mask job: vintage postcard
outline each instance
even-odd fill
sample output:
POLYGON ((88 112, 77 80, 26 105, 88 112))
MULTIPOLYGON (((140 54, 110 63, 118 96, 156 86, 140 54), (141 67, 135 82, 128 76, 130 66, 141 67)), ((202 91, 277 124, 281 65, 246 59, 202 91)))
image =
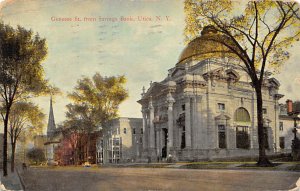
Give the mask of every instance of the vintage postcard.
POLYGON ((300 94, 300 63, 300 7, 297 1, 280 1, 262 0, 258 1, 202 0, 0 0, 0 98, 1 168, 0 190, 60 191, 141 190, 239 190, 300 190, 300 94))

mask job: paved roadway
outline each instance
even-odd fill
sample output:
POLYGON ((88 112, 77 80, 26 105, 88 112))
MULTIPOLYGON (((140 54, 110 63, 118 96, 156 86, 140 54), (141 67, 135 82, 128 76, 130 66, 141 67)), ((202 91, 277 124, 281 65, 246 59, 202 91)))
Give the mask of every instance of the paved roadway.
POLYGON ((186 191, 190 190, 201 191, 223 191, 227 190, 234 191, 254 191, 267 190, 271 191, 278 190, 287 190, 293 188, 300 176, 300 172, 267 171, 243 170, 199 170, 177 169, 155 168, 93 168, 89 169, 77 167, 78 168, 57 168, 53 169, 41 168, 31 168, 21 174, 26 185, 26 190, 31 191, 94 191, 117 190, 147 190, 151 191, 172 190, 186 191))

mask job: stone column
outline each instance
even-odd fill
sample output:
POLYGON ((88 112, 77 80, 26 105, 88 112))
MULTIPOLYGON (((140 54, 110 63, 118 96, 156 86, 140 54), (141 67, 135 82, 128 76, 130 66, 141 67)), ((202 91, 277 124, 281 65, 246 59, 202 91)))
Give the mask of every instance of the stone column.
POLYGON ((230 131, 230 127, 227 122, 227 121, 226 119, 225 128, 225 136, 226 142, 225 140, 226 145, 226 149, 230 149, 230 144, 229 142, 230 138, 229 140, 230 136, 229 135, 230 131))
POLYGON ((250 138, 250 148, 253 149, 258 149, 258 141, 257 122, 256 118, 257 120, 257 115, 256 104, 255 97, 254 93, 252 93, 251 104, 251 115, 249 116, 252 116, 251 125, 250 129, 251 127, 250 133, 251 131, 250 138))
POLYGON ((274 143, 275 143, 274 147, 275 151, 276 152, 280 150, 279 137, 279 130, 278 132, 279 128, 279 111, 280 113, 279 106, 277 100, 275 102, 275 120, 273 124, 274 124, 274 135, 275 139, 274 143))
POLYGON ((190 99, 191 98, 187 97, 185 99, 185 132, 186 146, 187 148, 191 148, 191 114, 190 103, 190 99))
POLYGON ((150 142, 149 147, 153 149, 155 148, 155 139, 154 122, 153 124, 154 116, 154 108, 152 102, 152 98, 150 98, 149 107, 150 116, 149 117, 150 129, 149 138, 150 142))
POLYGON ((195 95, 192 100, 193 108, 192 118, 191 123, 191 128, 193 133, 192 134, 192 147, 195 148, 199 148, 201 136, 202 127, 201 122, 201 115, 200 108, 201 96, 195 95))
POLYGON ((143 140, 142 138, 143 142, 143 150, 147 149, 148 148, 148 144, 147 137, 148 134, 147 129, 148 131, 147 126, 146 112, 145 109, 142 109, 143 121, 143 140))
POLYGON ((160 138, 161 140, 160 133, 160 128, 157 127, 156 130, 156 153, 157 157, 160 157, 161 156, 161 152, 160 141, 161 143, 160 138))
POLYGON ((174 134, 173 125, 174 127, 173 120, 173 105, 175 101, 170 92, 167 96, 168 112, 168 133, 167 150, 167 156, 169 155, 170 147, 171 149, 174 145, 173 144, 174 137, 173 132, 174 134))

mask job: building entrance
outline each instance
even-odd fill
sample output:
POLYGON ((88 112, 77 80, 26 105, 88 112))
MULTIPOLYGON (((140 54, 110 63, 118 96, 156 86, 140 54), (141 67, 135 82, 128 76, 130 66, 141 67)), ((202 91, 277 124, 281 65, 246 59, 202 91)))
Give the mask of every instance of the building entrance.
POLYGON ((162 158, 166 158, 167 156, 167 148, 168 134, 168 129, 164 128, 163 131, 164 132, 163 135, 163 140, 162 153, 161 151, 162 155, 162 158))

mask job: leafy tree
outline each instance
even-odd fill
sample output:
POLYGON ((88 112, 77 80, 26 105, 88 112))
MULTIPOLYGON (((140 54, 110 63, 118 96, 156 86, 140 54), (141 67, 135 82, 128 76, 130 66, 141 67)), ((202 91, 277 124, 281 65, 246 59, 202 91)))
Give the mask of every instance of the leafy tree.
POLYGON ((34 148, 30 149, 27 153, 27 155, 28 159, 35 163, 36 165, 46 161, 46 159, 45 154, 43 150, 39 148, 34 148))
POLYGON ((41 111, 38 106, 30 102, 18 102, 13 105, 11 109, 11 113, 9 117, 9 126, 8 133, 10 137, 11 143, 11 171, 14 172, 15 160, 15 151, 17 142, 20 138, 21 134, 26 132, 27 136, 31 136, 31 137, 39 133, 42 133, 42 128, 43 130, 45 116, 41 111))
POLYGON ((207 41, 214 42, 225 48, 235 57, 242 61, 241 67, 248 73, 252 81, 253 88, 255 89, 257 101, 258 136, 259 148, 259 158, 257 164, 259 166, 265 166, 272 165, 267 158, 265 151, 265 138, 263 126, 262 99, 262 90, 266 69, 278 72, 281 66, 289 57, 287 50, 296 40, 299 40, 300 29, 299 14, 299 6, 296 2, 278 1, 265 0, 263 1, 250 1, 246 2, 225 0, 213 0, 209 1, 203 0, 185 0, 186 25, 185 32, 187 40, 193 38, 198 35, 201 30, 206 26, 212 26, 217 33, 222 35, 207 35, 207 41))
POLYGON ((116 76, 108 77, 103 77, 97 72, 92 79, 85 77, 82 79, 78 80, 77 85, 74 91, 67 96, 75 103, 67 106, 69 112, 67 114, 67 118, 72 119, 76 119, 80 118, 85 120, 80 120, 84 122, 89 122, 93 121, 92 126, 96 127, 102 123, 113 118, 117 116, 119 106, 128 96, 127 90, 123 87, 126 83, 126 79, 124 76, 114 77, 116 76), (91 115, 87 116, 81 115, 88 112, 91 115), (80 115, 71 115, 76 113, 80 115), (86 120, 91 118, 93 120, 86 120))
POLYGON ((7 176, 7 142, 8 122, 12 106, 16 102, 30 97, 39 95, 49 90, 48 82, 44 77, 44 72, 42 62, 45 58, 47 54, 46 40, 39 37, 39 34, 34 35, 32 31, 19 26, 15 29, 8 25, 6 25, 0 22, 0 102, 4 110, 0 113, 4 123, 3 150, 3 175, 7 176))
MULTIPOLYGON (((89 148, 89 137, 90 133, 98 127, 102 126, 103 123, 116 117, 118 113, 118 107, 128 96, 127 90, 123 87, 126 82, 125 76, 114 77, 116 76, 108 77, 103 77, 97 72, 92 79, 84 77, 78 81, 74 91, 67 96, 74 102, 67 105, 67 111, 66 115, 67 119, 65 123, 71 133, 69 133, 71 139, 76 142, 77 146, 81 144, 81 139, 84 134, 88 135, 87 142, 87 148, 89 148)), ((89 152, 87 150, 87 155, 89 152)))

